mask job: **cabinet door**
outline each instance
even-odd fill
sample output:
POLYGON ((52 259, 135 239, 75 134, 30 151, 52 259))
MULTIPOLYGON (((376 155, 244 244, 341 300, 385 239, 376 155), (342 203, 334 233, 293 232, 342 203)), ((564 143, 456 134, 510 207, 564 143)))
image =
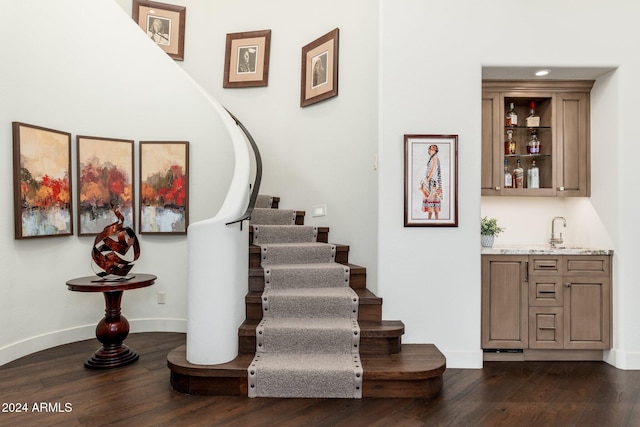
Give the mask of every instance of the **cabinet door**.
POLYGON ((496 92, 483 92, 482 105, 482 136, 481 145, 482 149, 481 156, 482 161, 481 168, 481 194, 490 196, 493 195, 499 195, 502 185, 501 173, 504 170, 500 164, 500 153, 495 146, 496 141, 501 139, 502 122, 503 122, 500 111, 500 95, 496 92))
POLYGON ((524 349, 528 347, 528 295, 526 279, 527 265, 527 256, 495 255, 482 255, 482 322, 481 331, 482 349, 524 349))
POLYGON ((590 102, 588 93, 560 93, 557 97, 557 122, 556 126, 557 150, 557 176, 556 180, 558 187, 557 196, 590 196, 590 166, 589 161, 590 139, 590 128, 589 124, 590 116, 589 106, 590 102))
POLYGON ((564 349, 609 349, 611 344, 611 293, 610 278, 602 275, 592 275, 588 276, 565 276, 564 293, 564 349))
POLYGON ((563 336, 564 332, 563 323, 563 307, 530 307, 529 312, 529 335, 530 339, 529 346, 532 349, 562 349, 564 345, 564 340, 563 336))

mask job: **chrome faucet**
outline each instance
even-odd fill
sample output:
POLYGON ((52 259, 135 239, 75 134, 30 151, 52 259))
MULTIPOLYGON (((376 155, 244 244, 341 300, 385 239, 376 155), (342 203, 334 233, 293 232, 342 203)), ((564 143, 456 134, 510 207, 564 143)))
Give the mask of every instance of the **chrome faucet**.
POLYGON ((563 242, 562 233, 561 231, 558 238, 555 237, 554 225, 556 220, 559 219, 563 221, 563 225, 566 229, 566 219, 563 217, 554 217, 552 220, 552 225, 551 238, 549 242, 552 248, 555 248, 557 244, 562 244, 563 242))

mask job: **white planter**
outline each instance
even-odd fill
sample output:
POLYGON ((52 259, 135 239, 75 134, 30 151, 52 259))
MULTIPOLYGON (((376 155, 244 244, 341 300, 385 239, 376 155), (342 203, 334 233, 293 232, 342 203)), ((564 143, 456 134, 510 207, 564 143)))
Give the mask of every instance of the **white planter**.
POLYGON ((495 236, 493 235, 481 235, 481 246, 484 247, 492 247, 493 245, 495 236))

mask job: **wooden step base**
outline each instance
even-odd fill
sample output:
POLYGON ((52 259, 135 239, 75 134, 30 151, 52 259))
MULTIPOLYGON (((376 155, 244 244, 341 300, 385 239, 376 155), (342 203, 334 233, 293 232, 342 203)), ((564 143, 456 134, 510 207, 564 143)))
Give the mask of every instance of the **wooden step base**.
MULTIPOLYGON (((404 344, 400 353, 389 355, 360 355, 364 371, 363 380, 363 398, 424 398, 431 399, 439 394, 443 385, 443 375, 446 368, 446 358, 433 344, 404 344)), ((227 363, 216 365, 191 365, 186 359, 186 344, 170 352, 167 358, 168 366, 171 372, 170 382, 174 390, 184 393, 194 395, 247 396, 247 368, 255 355, 252 354, 240 354, 233 360, 227 363)))
MULTIPOLYGON (((350 277, 349 282, 349 286, 355 289, 362 289, 366 288, 366 268, 364 267, 353 264, 346 264, 349 268, 350 277)), ((248 287, 249 291, 258 291, 262 292, 264 289, 264 271, 263 267, 255 267, 253 268, 249 268, 248 287)))
MULTIPOLYGON (((382 298, 378 297, 367 289, 353 289, 359 298, 358 315, 357 321, 382 321, 382 298)), ((249 292, 245 297, 246 318, 253 320, 260 320, 263 316, 261 295, 262 297, 262 292, 249 292)))
MULTIPOLYGON (((324 243, 328 243, 328 239, 329 227, 318 227, 317 226, 318 230, 316 241, 319 242, 324 243)), ((249 233, 249 244, 253 244, 254 227, 250 224, 249 233)), ((302 224, 297 224, 298 220, 295 225, 304 225, 302 224)))
MULTIPOLYGON (((261 249, 258 245, 249 244, 249 268, 254 268, 261 267, 261 249)), ((350 247, 347 245, 339 244, 335 244, 336 246, 335 262, 343 264, 349 264, 349 259, 348 261, 350 247)))
MULTIPOLYGON (((359 321, 360 333, 360 345, 359 351, 361 355, 388 355, 398 353, 402 350, 402 336, 404 333, 404 325, 401 321, 395 320, 387 320, 378 322, 359 321)), ((256 350, 256 327, 260 320, 246 319, 244 323, 238 329, 239 343, 238 354, 254 354, 256 350)))

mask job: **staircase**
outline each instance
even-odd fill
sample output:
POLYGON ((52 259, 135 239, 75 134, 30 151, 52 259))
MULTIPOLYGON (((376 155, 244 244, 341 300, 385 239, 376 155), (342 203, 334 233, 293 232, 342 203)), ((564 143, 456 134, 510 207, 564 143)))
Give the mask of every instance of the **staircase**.
MULTIPOLYGON (((405 326, 398 320, 382 320, 382 300, 366 288, 366 268, 348 263, 349 246, 336 244, 335 249, 335 262, 348 266, 349 285, 358 296, 357 321, 359 328, 359 353, 363 372, 361 397, 384 397, 431 398, 437 395, 442 387, 442 377, 446 364, 445 358, 433 344, 401 344, 405 326)), ((248 292, 245 298, 246 318, 238 330, 239 347, 237 358, 227 363, 216 365, 193 365, 186 360, 186 346, 181 346, 170 352, 167 359, 171 374, 171 385, 176 391, 192 394, 249 396, 249 381, 247 370, 256 355, 256 329, 263 319, 262 295, 265 288, 265 270, 261 264, 261 248, 254 244, 254 228, 252 224, 249 233, 249 275, 248 292)), ((318 227, 316 241, 328 243, 329 227, 318 227)), ((303 226, 305 211, 296 211, 294 223, 303 226)), ((279 197, 268 197, 269 203, 268 209, 278 209, 279 197)), ((259 222, 261 208, 256 208, 251 223, 259 222)))

